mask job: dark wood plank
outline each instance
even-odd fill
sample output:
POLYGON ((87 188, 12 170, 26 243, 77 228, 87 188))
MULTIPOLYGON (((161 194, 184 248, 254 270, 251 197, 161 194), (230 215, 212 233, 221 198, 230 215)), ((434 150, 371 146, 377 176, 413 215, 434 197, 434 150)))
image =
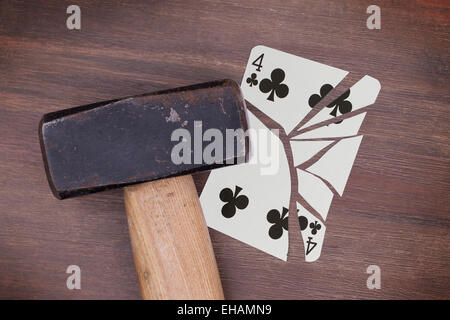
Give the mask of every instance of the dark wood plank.
MULTIPOLYGON (((377 2, 382 11, 382 30, 367 30, 366 23, 368 3, 352 1, 219 1, 106 1, 96 2, 80 0, 83 29, 70 32, 65 26, 67 1, 0 1, 0 298, 105 298, 139 298, 121 191, 117 190, 61 202, 53 198, 47 185, 38 143, 37 126, 42 113, 102 100, 222 78, 230 78, 240 82, 250 50, 255 45, 262 44, 347 70, 356 75, 368 74, 380 80, 382 89, 375 107, 368 114, 361 131, 365 135, 343 197, 334 200, 327 221, 327 232, 321 258, 316 263, 304 263, 300 240, 290 247, 289 262, 283 262, 213 230, 211 234, 225 292, 227 298, 321 299, 326 298, 445 298, 450 299, 450 229, 449 194, 450 180, 449 115, 450 1, 377 2), (70 291, 66 287, 65 268, 75 263, 82 268, 82 289, 70 291), (366 267, 371 264, 380 265, 382 273, 382 290, 369 291, 366 287, 366 267)), ((206 174, 196 177, 199 189, 204 182, 206 174)), ((300 239, 299 231, 292 230, 294 239, 300 239)))

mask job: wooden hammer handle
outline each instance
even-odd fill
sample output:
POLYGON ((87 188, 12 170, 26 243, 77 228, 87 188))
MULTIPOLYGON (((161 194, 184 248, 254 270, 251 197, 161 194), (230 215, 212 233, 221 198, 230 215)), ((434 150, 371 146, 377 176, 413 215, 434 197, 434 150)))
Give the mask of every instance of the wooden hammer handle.
POLYGON ((125 203, 132 246, 137 273, 143 299, 224 299, 223 292, 214 254, 203 214, 193 180, 189 174, 135 185, 124 188, 125 203))

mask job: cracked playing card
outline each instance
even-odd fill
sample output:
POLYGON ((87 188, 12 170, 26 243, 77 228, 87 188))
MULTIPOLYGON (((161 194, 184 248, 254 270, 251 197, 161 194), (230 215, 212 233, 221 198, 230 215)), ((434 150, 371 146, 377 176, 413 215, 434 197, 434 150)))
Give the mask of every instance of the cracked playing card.
POLYGON ((285 208, 289 207, 291 184, 288 163, 281 140, 272 132, 254 115, 248 110, 248 120, 250 139, 249 159, 248 163, 216 169, 211 172, 202 192, 200 198, 206 221, 208 226, 224 233, 284 260, 287 259, 288 240, 287 233, 287 214, 285 208), (273 214, 267 215, 272 210, 277 210, 273 214), (271 149, 267 150, 266 146, 270 144, 271 149), (273 227, 272 231, 269 235, 269 230, 273 227))
POLYGON ((201 194, 200 199, 207 225, 232 237, 281 259, 286 260, 289 244, 288 229, 289 204, 295 203, 298 224, 289 228, 300 228, 306 261, 311 262, 319 259, 324 242, 326 228, 325 222, 330 211, 333 198, 342 197, 362 139, 358 132, 367 113, 359 110, 374 104, 381 87, 377 80, 369 76, 365 76, 325 106, 320 103, 347 75, 346 71, 263 46, 257 46, 252 49, 242 81, 241 88, 245 99, 278 124, 281 132, 269 127, 254 114, 248 111, 250 146, 249 163, 213 170, 210 175, 201 194), (293 176, 297 176, 297 186, 290 183, 293 176), (314 110, 315 115, 303 120, 314 110), (329 120, 338 117, 335 122, 329 120))

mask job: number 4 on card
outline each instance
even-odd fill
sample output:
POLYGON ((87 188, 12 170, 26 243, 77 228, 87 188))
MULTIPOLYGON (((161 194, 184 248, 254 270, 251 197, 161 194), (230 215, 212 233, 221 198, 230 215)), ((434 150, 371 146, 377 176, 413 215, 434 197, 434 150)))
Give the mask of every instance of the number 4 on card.
POLYGON ((256 70, 256 71, 260 72, 262 67, 263 57, 264 59, 264 54, 262 54, 252 62, 252 65, 257 67, 256 70))

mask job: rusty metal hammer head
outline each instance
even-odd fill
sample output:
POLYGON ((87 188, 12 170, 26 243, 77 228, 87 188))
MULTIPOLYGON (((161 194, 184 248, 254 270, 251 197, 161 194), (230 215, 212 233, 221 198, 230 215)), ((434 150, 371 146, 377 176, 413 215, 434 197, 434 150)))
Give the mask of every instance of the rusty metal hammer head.
POLYGON ((221 133, 224 137, 231 132, 239 129, 246 130, 245 103, 238 85, 229 79, 168 90, 127 98, 101 102, 51 113, 44 115, 39 126, 40 143, 49 184, 55 196, 60 199, 162 178, 181 175, 241 162, 246 158, 247 152, 245 137, 240 134, 235 134, 231 145, 224 143, 232 140, 223 138, 223 144, 215 148, 212 162, 202 157, 203 146, 207 144, 202 138, 202 132, 212 129, 215 134, 221 133), (187 148, 180 148, 179 143, 184 144, 187 148), (189 160, 179 162, 180 158, 189 160), (174 155, 178 160, 174 161, 174 155))

